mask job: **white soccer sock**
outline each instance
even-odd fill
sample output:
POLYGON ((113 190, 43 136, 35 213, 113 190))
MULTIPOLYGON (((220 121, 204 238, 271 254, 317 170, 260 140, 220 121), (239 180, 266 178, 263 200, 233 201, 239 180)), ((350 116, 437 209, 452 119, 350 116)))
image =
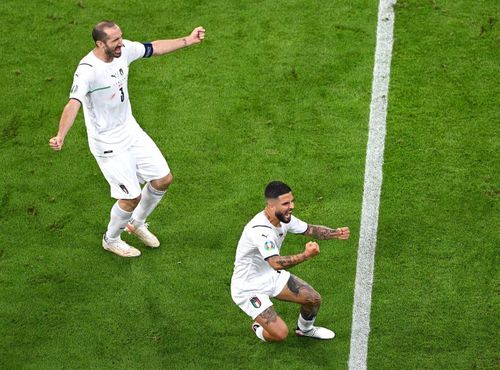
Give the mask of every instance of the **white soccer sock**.
POLYGON ((266 342, 265 338, 264 337, 263 332, 264 330, 262 326, 258 324, 254 324, 256 328, 255 329, 254 331, 257 337, 263 341, 266 342))
POLYGON ((117 239, 127 224, 133 212, 124 211, 119 205, 117 201, 113 206, 110 213, 110 220, 106 234, 106 239, 117 239))
POLYGON ((298 328, 302 331, 305 332, 312 329, 313 325, 315 321, 315 317, 310 320, 306 320, 301 316, 303 315, 299 314, 298 324, 298 328))
POLYGON ((142 192, 141 199, 137 206, 133 212, 132 217, 132 223, 134 227, 138 227, 142 225, 150 214, 151 214, 161 200, 164 195, 165 195, 166 191, 161 191, 154 188, 151 184, 152 183, 148 183, 143 187, 142 192))

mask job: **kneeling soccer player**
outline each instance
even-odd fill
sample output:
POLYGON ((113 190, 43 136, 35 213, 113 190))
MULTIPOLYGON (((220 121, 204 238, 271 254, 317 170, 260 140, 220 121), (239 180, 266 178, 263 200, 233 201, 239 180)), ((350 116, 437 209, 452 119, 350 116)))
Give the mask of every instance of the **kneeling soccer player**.
POLYGON ((295 255, 281 256, 280 249, 287 232, 309 236, 319 239, 338 239, 345 240, 349 238, 350 232, 348 227, 333 229, 323 226, 309 225, 292 215, 294 207, 294 198, 289 186, 279 181, 273 181, 265 187, 266 208, 253 218, 245 227, 238 244, 231 285, 231 293, 233 301, 254 320, 252 327, 257 337, 264 341, 284 341, 288 335, 288 327, 274 309, 270 297, 301 304, 300 313, 295 335, 323 339, 332 339, 336 334, 329 329, 313 326, 321 303, 321 296, 307 283, 285 270, 319 254, 319 245, 315 242, 308 242, 303 252, 295 255))

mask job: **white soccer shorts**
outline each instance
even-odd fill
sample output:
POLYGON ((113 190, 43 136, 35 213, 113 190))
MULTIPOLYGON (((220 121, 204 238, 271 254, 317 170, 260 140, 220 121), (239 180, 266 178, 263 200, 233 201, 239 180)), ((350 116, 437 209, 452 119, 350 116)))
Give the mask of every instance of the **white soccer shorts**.
POLYGON ((162 178, 166 176, 170 173, 170 169, 164 157, 152 139, 143 131, 132 146, 125 151, 114 156, 108 157, 95 157, 98 164, 111 189, 111 196, 116 199, 133 199, 138 197, 141 193, 141 184, 153 180, 162 178))
POLYGON ((249 316, 254 320, 263 312, 273 304, 270 297, 274 297, 280 294, 286 285, 291 275, 287 270, 281 270, 275 274, 268 284, 257 290, 248 290, 238 289, 238 284, 231 284, 231 293, 233 301, 249 316))

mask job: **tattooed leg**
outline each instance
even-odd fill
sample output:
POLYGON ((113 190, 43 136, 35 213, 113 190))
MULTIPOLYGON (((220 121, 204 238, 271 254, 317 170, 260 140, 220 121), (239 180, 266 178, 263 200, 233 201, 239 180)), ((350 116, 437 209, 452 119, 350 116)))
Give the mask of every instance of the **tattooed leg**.
POLYGON ((310 306, 302 305, 301 308, 300 312, 302 316, 304 319, 309 321, 314 319, 316 317, 319 310, 319 306, 310 306))
POLYGON ((286 286, 280 294, 276 298, 281 300, 294 302, 300 304, 302 317, 307 320, 312 320, 317 314, 321 304, 321 295, 313 289, 309 284, 297 277, 291 274, 286 286))
POLYGON ((277 321, 278 316, 276 312, 272 306, 271 306, 261 313, 259 316, 264 322, 263 324, 268 325, 277 321))
POLYGON ((272 306, 264 311, 257 317, 255 321, 261 325, 264 329, 263 334, 266 341, 282 341, 286 339, 288 335, 288 328, 284 321, 280 318, 272 306))

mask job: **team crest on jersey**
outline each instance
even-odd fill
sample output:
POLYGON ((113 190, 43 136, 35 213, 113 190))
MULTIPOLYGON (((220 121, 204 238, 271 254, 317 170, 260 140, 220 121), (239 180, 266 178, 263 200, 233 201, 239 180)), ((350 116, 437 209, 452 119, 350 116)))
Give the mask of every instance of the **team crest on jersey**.
POLYGON ((276 247, 275 243, 272 241, 269 240, 265 242, 264 245, 265 250, 267 250, 267 251, 275 249, 276 247))
POLYGON ((250 299, 251 304, 256 308, 260 308, 261 307, 261 303, 260 299, 256 296, 255 296, 250 299))

